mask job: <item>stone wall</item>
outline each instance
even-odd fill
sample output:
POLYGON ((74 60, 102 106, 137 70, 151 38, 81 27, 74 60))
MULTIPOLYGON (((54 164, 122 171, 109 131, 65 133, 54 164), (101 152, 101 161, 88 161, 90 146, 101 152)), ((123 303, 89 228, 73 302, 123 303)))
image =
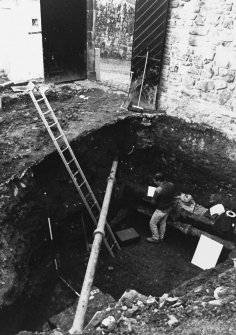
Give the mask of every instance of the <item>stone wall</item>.
MULTIPOLYGON (((236 2, 232 0, 170 0, 165 52, 164 56, 162 76, 160 84, 160 89, 158 105, 159 109, 165 110, 169 115, 178 117, 184 119, 188 122, 194 122, 211 126, 225 133, 229 138, 234 139, 236 135, 236 91, 235 87, 236 59, 236 2)), ((235 153, 233 159, 236 160, 235 153)))
POLYGON ((101 52, 101 57, 117 58, 122 59, 130 60, 132 51, 133 28, 134 24, 134 0, 124 1, 126 0, 96 0, 96 7, 97 11, 96 20, 96 39, 95 41, 96 47, 100 48, 101 52))

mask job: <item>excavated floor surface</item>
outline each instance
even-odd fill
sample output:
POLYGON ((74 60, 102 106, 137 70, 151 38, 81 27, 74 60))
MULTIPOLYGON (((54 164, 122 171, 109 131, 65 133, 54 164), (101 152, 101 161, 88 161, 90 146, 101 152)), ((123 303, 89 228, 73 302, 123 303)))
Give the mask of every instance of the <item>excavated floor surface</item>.
MULTIPOLYGON (((190 263, 197 241, 186 237, 169 229, 164 243, 160 245, 153 245, 146 243, 145 237, 149 235, 148 223, 147 219, 141 216, 129 216, 119 228, 133 226, 141 235, 140 242, 124 247, 115 259, 108 258, 104 250, 98 264, 95 283, 103 292, 111 294, 115 299, 119 298, 126 289, 133 288, 146 295, 150 294, 157 297, 179 285, 184 281, 202 272, 190 263)), ((27 168, 51 153, 54 149, 32 103, 25 97, 20 98, 20 103, 14 104, 13 100, 1 112, 0 123, 1 133, 0 137, 1 159, 0 171, 1 183, 7 182, 15 174, 20 174, 27 168)), ((124 95, 116 94, 110 90, 89 84, 78 83, 71 85, 61 85, 59 93, 56 87, 50 89, 50 95, 53 106, 67 136, 71 140, 99 128, 103 125, 113 123, 130 115, 123 110, 117 111, 124 99, 124 95)), ((0 334, 14 334, 21 329, 34 330, 45 322, 51 315, 68 306, 74 301, 75 295, 56 277, 52 261, 46 264, 35 264, 35 274, 31 283, 35 288, 34 295, 30 301, 24 301, 14 309, 7 312, 1 322, 0 334), (44 275, 44 285, 42 290, 37 273, 44 275)), ((72 228, 62 227, 61 232, 58 236, 57 246, 62 274, 75 289, 79 291, 81 286, 88 257, 82 241, 78 242, 71 238, 72 228)), ((201 319, 212 324, 212 330, 209 334, 220 334, 214 324, 217 315, 217 322, 221 324, 224 330, 232 316, 232 311, 231 307, 235 308, 234 302, 229 307, 228 315, 225 310, 221 319, 217 308, 204 316, 204 309, 200 317, 189 313, 186 323, 187 333, 180 327, 180 333, 188 335, 207 334, 196 327, 201 324, 201 319), (194 326, 194 330, 190 330, 194 326)), ((143 308, 143 320, 141 311, 141 318, 147 327, 136 334, 160 334, 154 329, 157 325, 152 313, 147 313, 143 308)), ((211 297, 216 286, 222 284, 217 282, 209 283, 204 278, 205 286, 202 293, 211 297)), ((222 283, 227 286, 232 282, 232 277, 227 277, 222 283)), ((166 326, 160 333, 172 330, 166 326)), ((50 248, 44 250, 45 254, 51 254, 50 248)), ((122 334, 126 332, 119 331, 113 333, 122 334)), ((211 273, 207 279, 211 280, 211 273)), ((235 334, 229 332, 221 334, 235 334)))

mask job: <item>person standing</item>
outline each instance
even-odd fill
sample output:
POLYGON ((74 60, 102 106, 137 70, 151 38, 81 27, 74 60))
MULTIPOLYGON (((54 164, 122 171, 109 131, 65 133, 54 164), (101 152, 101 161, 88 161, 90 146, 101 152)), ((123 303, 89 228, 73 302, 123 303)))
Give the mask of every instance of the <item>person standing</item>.
POLYGON ((166 223, 168 216, 172 209, 174 201, 175 191, 175 187, 173 183, 165 181, 164 177, 162 173, 157 173, 154 178, 153 181, 156 187, 156 189, 152 199, 152 203, 156 209, 153 214, 149 223, 152 236, 146 238, 147 242, 154 243, 158 243, 163 241, 165 235, 166 229, 166 223))

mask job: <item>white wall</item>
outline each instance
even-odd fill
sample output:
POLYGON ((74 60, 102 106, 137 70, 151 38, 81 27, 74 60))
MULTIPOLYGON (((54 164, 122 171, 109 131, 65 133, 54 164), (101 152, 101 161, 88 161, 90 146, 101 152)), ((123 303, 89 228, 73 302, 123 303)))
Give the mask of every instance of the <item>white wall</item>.
POLYGON ((0 55, 0 67, 4 68, 10 80, 17 82, 24 81, 35 78, 39 78, 44 76, 43 65, 42 38, 41 29, 40 0, 8 0, 11 5, 8 9, 4 9, 4 1, 0 1, 0 28, 2 32, 0 35, 0 44, 4 46, 3 51, 0 55), (37 20, 36 24, 34 27, 32 20, 37 20))
POLYGON ((2 0, 0 2, 0 70, 3 70, 8 73, 9 71, 9 52, 8 54, 9 48, 9 38, 10 30, 12 19, 11 20, 12 10, 11 10, 13 3, 14 2, 10 0, 6 1, 2 1, 2 0))

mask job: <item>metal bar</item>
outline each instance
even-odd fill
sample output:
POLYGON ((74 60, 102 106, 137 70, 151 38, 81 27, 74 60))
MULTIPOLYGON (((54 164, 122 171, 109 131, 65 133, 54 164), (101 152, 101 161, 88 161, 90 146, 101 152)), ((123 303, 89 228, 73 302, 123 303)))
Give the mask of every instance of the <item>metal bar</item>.
MULTIPOLYGON (((150 16, 148 16, 148 18, 143 21, 142 22, 140 26, 137 28, 139 29, 141 28, 143 24, 147 22, 149 19, 150 21, 150 17, 155 14, 156 16, 156 12, 160 10, 159 9, 167 2, 163 2, 160 6, 153 11, 152 12, 150 16)), ((155 6, 155 1, 153 1, 152 5, 137 18, 137 23, 148 11, 148 9, 149 11, 154 4, 155 6)))
MULTIPOLYGON (((148 36, 143 39, 139 44, 135 46, 134 51, 142 45, 150 36, 149 34, 148 36)), ((166 22, 165 18, 158 26, 159 27, 157 27, 152 31, 152 35, 153 35, 155 31, 159 29, 162 25, 166 23, 166 22)), ((163 35, 164 29, 163 31, 161 31, 160 35, 159 33, 157 37, 159 37, 162 33, 163 35)), ((143 33, 146 32, 146 31, 150 26, 146 28, 145 31, 141 32, 143 33)), ((159 20, 154 20, 157 21, 159 20)), ((140 34, 139 37, 141 36, 140 34)), ((164 12, 163 14, 165 14, 164 12)))
POLYGON ((147 63, 148 59, 149 51, 147 51, 145 63, 143 74, 141 86, 139 96, 138 103, 138 107, 140 106, 140 102, 142 93, 143 86, 146 72, 147 63))
POLYGON ((58 274, 58 277, 63 281, 65 285, 69 287, 78 297, 80 297, 79 293, 66 281, 63 277, 58 274))
POLYGON ((82 334, 88 303, 91 290, 94 278, 96 265, 98 260, 99 253, 101 244, 104 234, 104 229, 106 222, 107 215, 108 211, 113 187, 115 180, 115 176, 118 164, 118 160, 114 160, 112 166, 109 178, 108 179, 106 191, 100 215, 98 223, 97 228, 94 232, 94 239, 90 256, 82 288, 80 297, 75 316, 72 328, 69 331, 70 334, 82 334))

